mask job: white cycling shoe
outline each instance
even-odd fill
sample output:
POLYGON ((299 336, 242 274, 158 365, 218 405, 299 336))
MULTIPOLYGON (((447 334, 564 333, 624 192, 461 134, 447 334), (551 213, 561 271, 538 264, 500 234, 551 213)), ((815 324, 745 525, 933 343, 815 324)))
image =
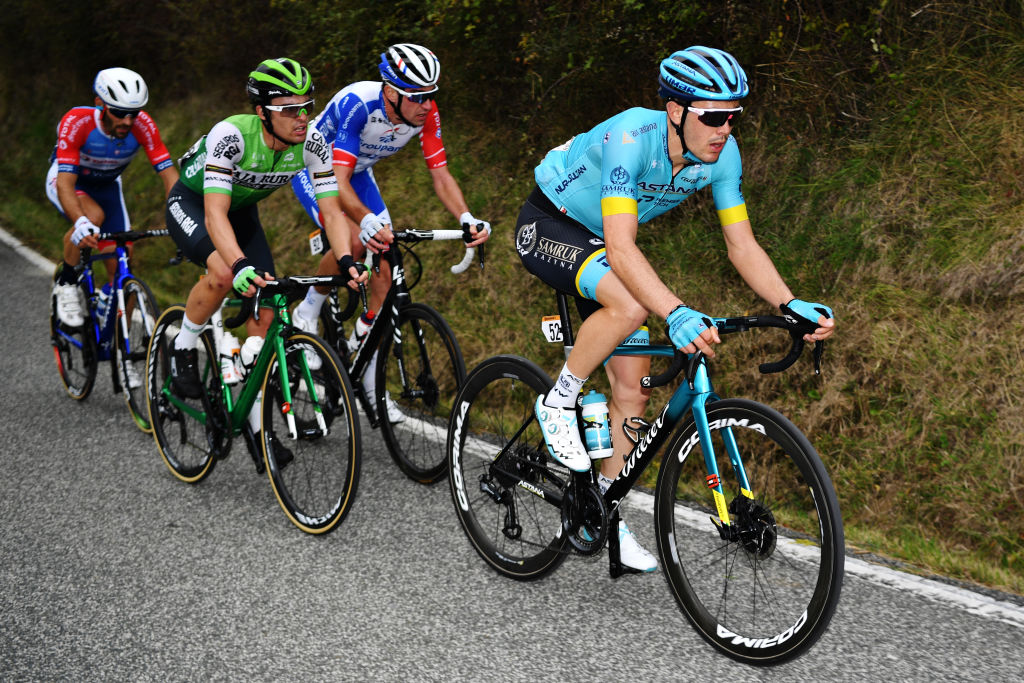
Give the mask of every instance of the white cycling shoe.
MULTIPOLYGON (((397 424, 405 421, 406 417, 396 402, 390 397, 390 392, 386 392, 385 397, 385 402, 388 421, 392 424, 397 424)), ((372 382, 364 382, 363 385, 365 395, 369 403, 376 406, 376 399, 375 388, 372 382)))
POLYGON ((55 284, 53 291, 56 298, 57 314, 59 321, 69 327, 79 327, 83 325, 84 321, 80 298, 79 288, 73 284, 55 284))
POLYGON ((641 546, 624 521, 619 520, 618 531, 620 558, 621 564, 639 572, 646 573, 655 571, 658 565, 657 558, 641 546))
POLYGON ((535 404, 535 414, 541 427, 545 443, 553 458, 571 470, 584 472, 591 470, 591 460, 580 438, 576 410, 569 408, 552 408, 543 403, 545 395, 539 395, 535 404))
MULTIPOLYGON (((297 308, 292 314, 292 323, 294 327, 304 332, 312 334, 317 334, 318 326, 317 320, 310 320, 300 315, 299 311, 297 308)), ((318 354, 312 349, 307 346, 304 352, 305 358, 310 370, 315 371, 320 369, 322 365, 322 361, 318 354)))
POLYGON ((129 360, 125 364, 124 380, 128 388, 132 390, 140 388, 143 386, 143 381, 141 376, 135 366, 133 362, 129 360))

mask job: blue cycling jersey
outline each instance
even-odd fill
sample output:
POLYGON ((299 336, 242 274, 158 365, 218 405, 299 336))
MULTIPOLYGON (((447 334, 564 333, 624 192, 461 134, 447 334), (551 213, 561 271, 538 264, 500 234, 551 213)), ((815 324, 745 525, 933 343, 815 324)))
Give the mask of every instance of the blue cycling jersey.
POLYGON ((666 112, 641 108, 632 108, 612 117, 550 151, 535 169, 535 178, 538 185, 555 206, 599 236, 603 237, 603 216, 627 213, 637 215, 639 223, 644 223, 676 206, 698 190, 710 184, 722 226, 745 220, 747 215, 741 189, 742 167, 738 146, 730 135, 716 163, 703 163, 687 152, 687 158, 694 162, 673 175, 668 149, 669 125, 666 112))

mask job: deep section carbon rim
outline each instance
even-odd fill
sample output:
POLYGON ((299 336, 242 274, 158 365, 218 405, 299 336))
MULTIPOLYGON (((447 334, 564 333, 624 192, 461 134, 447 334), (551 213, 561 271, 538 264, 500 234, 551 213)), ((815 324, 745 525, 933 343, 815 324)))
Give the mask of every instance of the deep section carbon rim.
POLYGON ((498 572, 519 580, 537 579, 556 569, 566 557, 568 544, 561 527, 560 502, 544 492, 560 492, 570 473, 549 457, 533 409, 537 396, 548 391, 553 382, 540 368, 528 360, 512 356, 498 356, 484 361, 469 374, 457 398, 448 431, 449 480, 453 502, 464 531, 477 552, 498 572))
POLYGON ((657 483, 655 524, 662 564, 675 598, 697 631, 715 647, 734 658, 755 665, 779 664, 803 653, 824 633, 839 600, 844 562, 843 530, 838 504, 829 478, 811 444, 791 423, 774 410, 751 401, 730 399, 707 404, 708 422, 731 526, 720 529, 700 442, 692 418, 679 431, 665 455, 657 483), (734 442, 750 486, 744 490, 734 472, 727 452, 734 442))

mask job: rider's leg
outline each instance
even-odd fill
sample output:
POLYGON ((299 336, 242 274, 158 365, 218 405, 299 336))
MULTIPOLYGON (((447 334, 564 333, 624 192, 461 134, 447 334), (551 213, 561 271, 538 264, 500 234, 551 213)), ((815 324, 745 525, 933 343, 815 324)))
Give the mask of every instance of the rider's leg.
MULTIPOLYGON (((576 336, 575 343, 561 371, 584 380, 611 354, 614 349, 646 320, 648 313, 632 296, 618 277, 609 270, 600 280, 596 288, 596 297, 601 306, 582 323, 576 336)), ((568 407, 574 404, 581 386, 572 389, 572 378, 568 378, 565 384, 561 381, 566 378, 561 374, 547 398, 558 404, 545 402, 553 407, 568 407)))
POLYGON ((621 427, 624 421, 634 417, 643 417, 652 391, 641 386, 641 378, 650 374, 650 358, 646 356, 613 356, 605 366, 611 389, 608 402, 610 430, 614 452, 611 457, 603 459, 601 463, 601 474, 609 479, 614 479, 624 466, 625 460, 633 445, 623 432, 621 427))

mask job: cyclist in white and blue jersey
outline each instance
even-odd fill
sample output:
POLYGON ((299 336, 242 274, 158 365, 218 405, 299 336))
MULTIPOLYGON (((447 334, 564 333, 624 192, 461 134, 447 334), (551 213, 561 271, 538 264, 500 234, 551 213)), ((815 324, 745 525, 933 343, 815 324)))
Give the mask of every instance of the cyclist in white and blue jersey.
MULTIPOLYGON (((547 284, 574 297, 583 320, 572 349, 550 393, 538 397, 535 408, 550 454, 572 470, 587 471, 592 464, 578 434, 574 405, 586 379, 605 361, 612 394, 608 402, 614 454, 602 461, 598 484, 605 491, 621 470, 632 444, 618 429, 627 419, 643 415, 651 392, 641 387, 640 378, 649 374, 649 357, 608 356, 625 338, 646 338, 645 321, 652 312, 666 319, 673 344, 689 354, 699 350, 711 358, 720 339, 709 317, 691 308, 661 280, 635 243, 640 225, 678 205, 699 189, 710 186, 731 262, 747 284, 772 306, 785 305, 820 326, 806 341, 826 340, 835 328, 829 307, 796 299, 753 234, 741 190, 742 168, 738 147, 730 132, 742 109, 738 101, 749 93, 745 73, 733 56, 721 50, 696 46, 676 52, 659 64, 659 93, 666 101, 664 110, 636 108, 622 112, 549 152, 535 170, 536 187, 522 209, 517 222, 516 246, 524 266, 547 284)), ((619 525, 622 563, 637 571, 654 571, 657 560, 637 543, 623 521, 619 525)))
MULTIPOLYGON (((332 163, 344 212, 350 219, 351 245, 329 245, 321 262, 318 275, 331 275, 337 272, 336 260, 330 255, 335 246, 351 251, 355 258, 362 259, 368 249, 374 253, 386 251, 393 240, 391 217, 373 174, 373 167, 417 138, 437 197, 461 226, 469 226, 473 239, 466 246, 479 246, 487 240, 491 231, 490 223, 472 216, 460 187, 448 168, 436 99, 441 66, 435 54, 425 47, 409 43, 390 45, 381 55, 378 70, 382 80, 351 83, 336 94, 313 123, 332 146, 332 163)), ((311 288, 294 312, 293 323, 304 331, 316 332, 320 310, 327 295, 327 288, 311 288)), ((307 171, 292 179, 293 191, 315 224, 322 228, 320 208, 307 171)), ((369 280, 369 309, 378 313, 391 285, 390 265, 382 260, 379 275, 369 280)), ((397 404, 387 399, 388 415, 392 422, 403 420, 397 404)), ((364 386, 369 402, 375 401, 372 370, 364 386)))

